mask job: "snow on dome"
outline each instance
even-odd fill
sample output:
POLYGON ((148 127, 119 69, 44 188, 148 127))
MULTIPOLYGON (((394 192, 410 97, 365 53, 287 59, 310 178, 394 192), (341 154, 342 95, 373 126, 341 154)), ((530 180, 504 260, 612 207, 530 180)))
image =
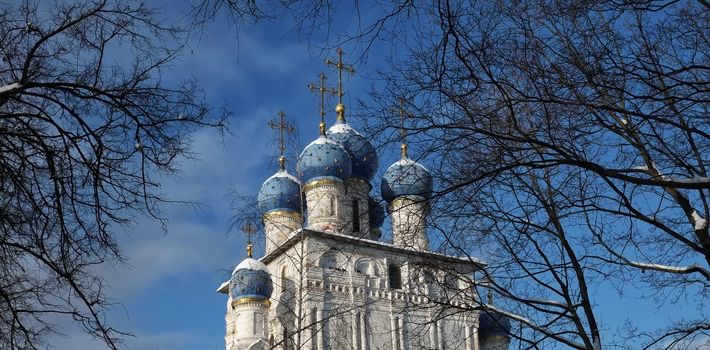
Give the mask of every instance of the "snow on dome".
POLYGON ((362 135, 348 124, 346 123, 337 123, 339 124, 334 124, 328 131, 329 135, 331 133, 353 133, 357 135, 362 136, 362 135))
POLYGON ((275 178, 286 178, 299 184, 300 184, 300 181, 296 176, 292 175, 285 170, 280 170, 268 178, 265 182, 275 178))
POLYGON ((349 178, 352 173, 352 164, 351 159, 348 153, 339 143, 329 139, 322 135, 304 148, 298 159, 297 167, 300 177, 306 182, 320 178, 335 178, 343 181, 349 178))
POLYGON ((428 168, 421 164, 409 158, 404 158, 394 163, 388 167, 388 171, 392 168, 396 166, 411 165, 417 166, 423 169, 424 171, 429 172, 428 168))
POLYGON ((235 268, 232 274, 235 274, 238 270, 247 269, 251 270, 264 271, 268 272, 268 270, 265 264, 258 260, 251 258, 246 258, 235 268))

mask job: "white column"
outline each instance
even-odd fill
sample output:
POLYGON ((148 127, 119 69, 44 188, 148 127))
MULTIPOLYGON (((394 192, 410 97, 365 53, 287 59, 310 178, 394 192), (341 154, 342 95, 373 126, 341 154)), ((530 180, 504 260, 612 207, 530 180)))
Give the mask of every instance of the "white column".
POLYGON ((364 312, 359 313, 360 317, 360 349, 364 350, 368 350, 367 335, 366 323, 365 320, 366 316, 364 310, 362 311, 364 312))
POLYGON ((357 313, 353 311, 352 314, 352 345, 354 350, 359 350, 358 347, 358 338, 359 340, 358 331, 358 315, 357 313))
POLYGON ((465 349, 468 350, 472 350, 473 336, 471 330, 472 326, 469 326, 465 321, 464 323, 466 340, 465 341, 465 349))
POLYGON ((402 350, 406 350, 407 346, 406 345, 404 322, 403 317, 399 319, 399 331, 400 345, 400 349, 402 350))
POLYGON ((317 322, 318 322, 316 326, 317 334, 317 345, 318 349, 325 349, 324 333, 325 321, 323 316, 323 312, 321 309, 317 309, 317 322))
POLYGON ((391 316, 390 322, 391 324, 391 348, 395 350, 399 350, 398 342, 397 327, 397 321, 395 317, 391 316))

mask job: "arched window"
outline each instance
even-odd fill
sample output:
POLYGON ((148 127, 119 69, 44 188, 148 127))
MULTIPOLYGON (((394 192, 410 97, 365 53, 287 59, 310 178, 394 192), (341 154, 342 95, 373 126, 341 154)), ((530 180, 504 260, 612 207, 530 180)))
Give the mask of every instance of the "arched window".
POLYGON ((352 231, 355 232, 360 232, 360 214, 359 201, 357 200, 353 200, 352 203, 352 225, 353 223, 352 231))
POLYGON ((329 196, 329 215, 334 216, 336 216, 336 204, 335 197, 333 196, 329 196))
POLYGON ((390 264, 388 268, 389 283, 389 287, 392 289, 401 289, 402 287, 402 280, 400 267, 394 264, 390 264))

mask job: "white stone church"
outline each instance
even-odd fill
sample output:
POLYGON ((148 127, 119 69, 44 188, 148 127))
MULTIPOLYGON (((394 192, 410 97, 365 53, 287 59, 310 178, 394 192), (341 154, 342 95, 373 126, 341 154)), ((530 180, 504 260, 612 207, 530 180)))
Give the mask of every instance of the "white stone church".
POLYGON ((285 168, 285 157, 279 158, 280 169, 263 183, 258 198, 266 240, 264 256, 257 260, 249 256, 236 267, 231 278, 219 287, 217 291, 228 295, 226 317, 226 350, 245 349, 345 349, 364 350, 387 349, 507 349, 510 341, 510 321, 500 315, 476 311, 474 301, 479 300, 472 287, 477 274, 486 265, 477 259, 449 256, 430 251, 425 218, 433 188, 432 177, 426 168, 408 157, 406 144, 402 143, 402 158, 387 169, 381 182, 381 194, 386 202, 392 229, 392 244, 381 241, 384 210, 371 195, 371 182, 378 168, 378 155, 366 138, 346 123, 343 103, 336 106, 337 121, 328 131, 321 120, 319 137, 308 145, 300 154, 297 165, 298 176, 290 175, 285 168))

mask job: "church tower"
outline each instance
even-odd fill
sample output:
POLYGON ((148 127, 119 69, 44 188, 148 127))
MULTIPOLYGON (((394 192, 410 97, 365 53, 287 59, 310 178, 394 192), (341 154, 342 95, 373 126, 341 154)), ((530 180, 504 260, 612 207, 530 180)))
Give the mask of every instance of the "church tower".
POLYGON ((301 193, 301 183, 296 177, 288 173, 285 166, 286 160, 284 155, 285 149, 285 133, 291 133, 295 130, 285 120, 285 112, 278 112, 280 118, 278 123, 271 121, 268 125, 280 131, 279 148, 280 152, 279 163, 279 170, 264 182, 257 197, 258 206, 262 214, 262 222, 264 226, 266 242, 265 249, 267 253, 282 244, 291 233, 301 228, 303 223, 301 193))
MULTIPOLYGON (((409 157, 403 124, 401 129, 402 147, 401 158, 385 170, 380 184, 381 196, 387 204, 386 212, 372 192, 372 182, 378 170, 378 155, 366 136, 357 131, 346 121, 342 75, 355 71, 343 62, 343 51, 339 49, 337 61, 325 61, 338 70, 338 83, 336 88, 325 87, 325 74, 320 75, 320 84, 309 84, 310 90, 320 93, 320 113, 319 136, 304 148, 298 158, 295 177, 286 170, 284 133, 294 132, 280 112, 280 119, 269 123, 280 135, 279 170, 263 183, 257 197, 266 239, 265 255, 258 260, 251 258, 251 243, 247 258, 236 267, 230 279, 217 290, 228 295, 225 342, 227 350, 256 349, 341 349, 364 350, 384 349, 401 350, 427 349, 486 350, 507 350, 510 341, 511 321, 493 307, 486 307, 475 292, 486 263, 470 256, 458 257, 431 251, 427 234, 426 220, 433 190, 433 177, 426 167, 409 157), (334 125, 326 129, 325 94, 338 96, 334 125), (382 227, 387 213, 391 220, 392 242, 383 241, 382 227)), ((402 123, 406 113, 401 109, 402 123)))
MULTIPOLYGON (((426 231, 426 215, 428 211, 428 202, 433 190, 433 179, 427 168, 408 157, 408 146, 405 139, 404 128, 402 124, 401 133, 402 142, 401 147, 401 159, 390 166, 384 174, 381 185, 381 194, 388 204, 388 211, 391 215, 393 235, 393 244, 398 247, 408 248, 423 251, 429 250, 429 243, 426 231)), ((401 119, 404 125, 404 109, 400 108, 401 119)))
POLYGON ((247 248, 247 257, 234 270, 228 285, 228 301, 226 319, 227 330, 225 338, 226 350, 262 350, 269 349, 268 338, 269 333, 267 320, 270 306, 270 299, 273 289, 273 284, 267 268, 263 263, 252 258, 252 247, 250 242, 247 248))

